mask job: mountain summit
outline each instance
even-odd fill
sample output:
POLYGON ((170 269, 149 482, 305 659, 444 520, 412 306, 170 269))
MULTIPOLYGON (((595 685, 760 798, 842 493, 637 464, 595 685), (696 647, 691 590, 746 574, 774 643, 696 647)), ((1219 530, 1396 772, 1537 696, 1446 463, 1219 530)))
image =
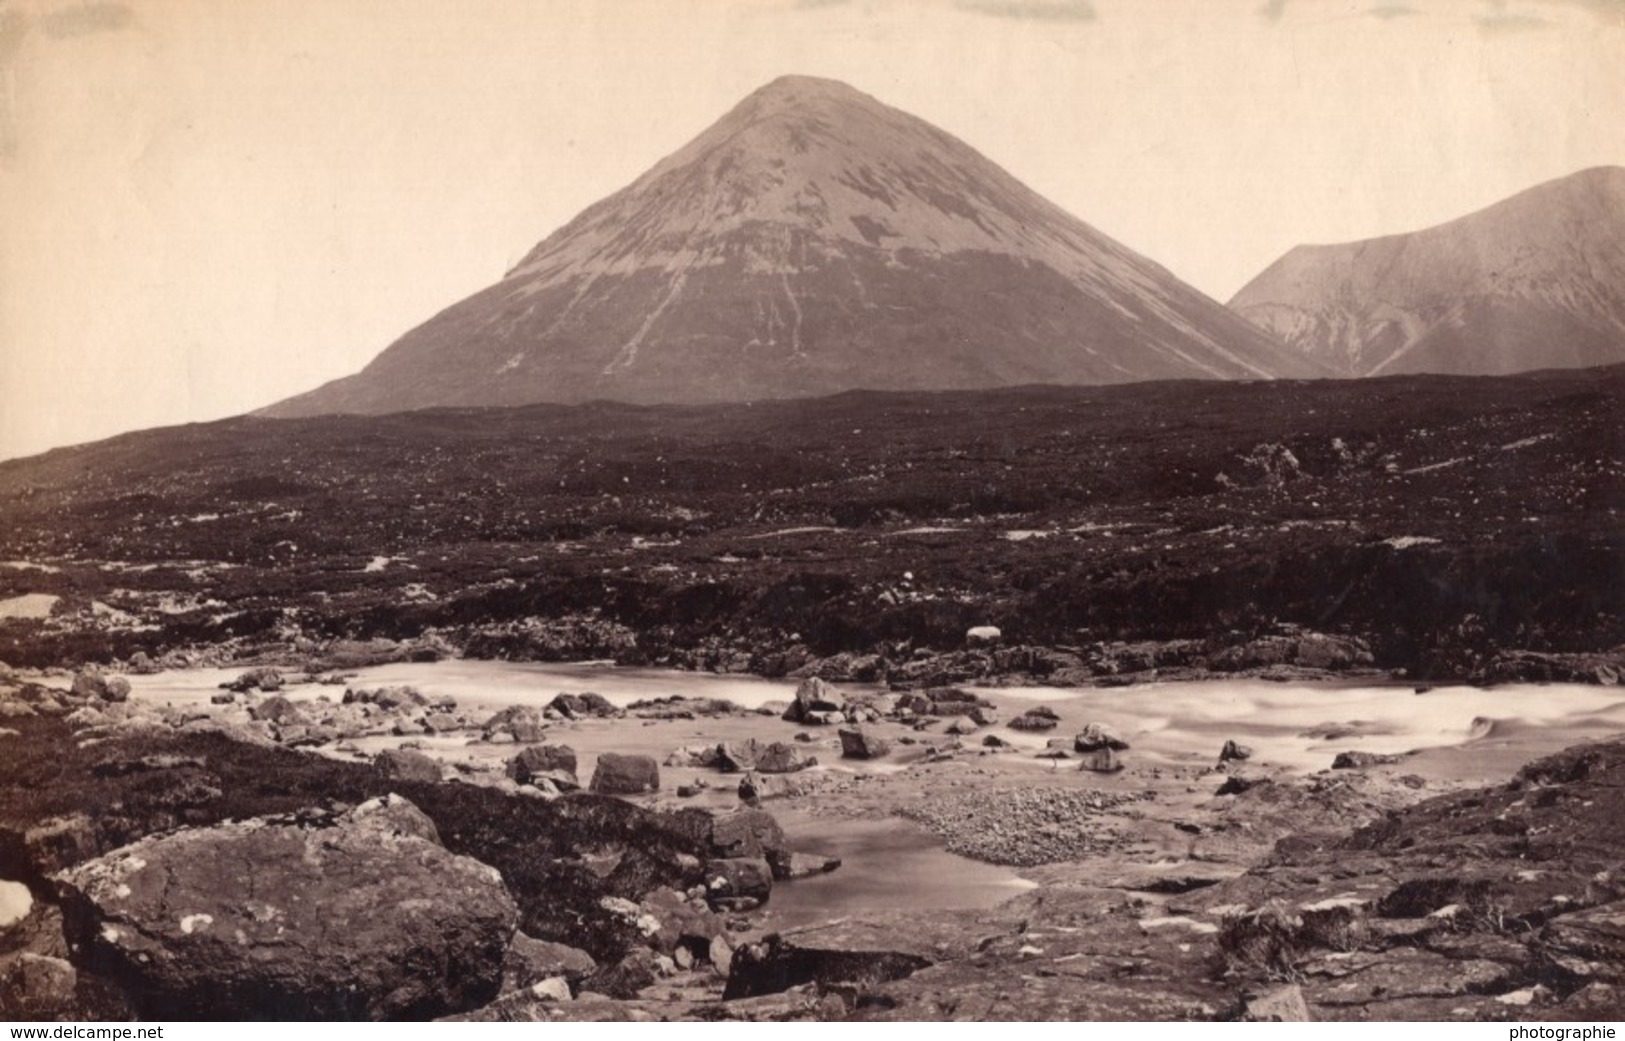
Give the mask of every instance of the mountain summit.
POLYGON ((1321 375, 1321 367, 1289 352, 1211 299, 1042 198, 958 139, 836 81, 786 76, 758 89, 692 142, 546 238, 501 280, 408 332, 359 373, 264 410, 272 416, 395 411, 438 405, 503 405, 607 399, 637 402, 702 402, 811 396, 851 389, 969 389, 1028 383, 1100 384, 1162 378, 1217 378, 1321 375))
POLYGON ((1421 373, 1492 375, 1546 368, 1584 367, 1625 361, 1625 167, 1599 167, 1538 185, 1482 210, 1426 230, 1338 245, 1299 246, 1289 251, 1240 290, 1229 305, 1240 314, 1345 376, 1421 373))

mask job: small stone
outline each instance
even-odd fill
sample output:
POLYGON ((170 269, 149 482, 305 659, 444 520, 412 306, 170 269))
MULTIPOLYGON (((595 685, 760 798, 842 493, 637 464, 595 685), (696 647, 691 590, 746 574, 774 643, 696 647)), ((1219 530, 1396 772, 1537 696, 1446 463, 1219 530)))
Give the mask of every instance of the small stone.
POLYGON ((59 958, 24 951, 10 965, 0 969, 0 1019, 79 1019, 83 1014, 76 1006, 77 972, 69 962, 59 958))
POLYGON ((1246 1001, 1247 1019, 1257 1022, 1311 1022, 1312 1018, 1300 987, 1294 984, 1276 988, 1246 1001))
POLYGON ((561 976, 556 976, 535 983, 529 989, 532 996, 541 1001, 568 1002, 573 1000, 568 980, 561 976))
POLYGON ((717 974, 725 978, 729 975, 733 954, 733 948, 724 937, 719 935, 710 941, 709 950, 709 960, 717 974))

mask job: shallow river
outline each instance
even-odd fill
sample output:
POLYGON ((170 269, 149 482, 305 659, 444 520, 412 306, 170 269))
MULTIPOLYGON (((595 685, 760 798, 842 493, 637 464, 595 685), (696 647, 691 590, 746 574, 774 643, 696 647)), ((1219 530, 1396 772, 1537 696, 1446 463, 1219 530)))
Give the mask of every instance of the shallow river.
MULTIPOLYGON (((1410 687, 1289 684, 1241 680, 1155 684, 1110 689, 994 688, 983 691, 1006 720, 1041 702, 1062 717, 1054 734, 1067 735, 1096 719, 1111 725, 1130 742, 1135 766, 1211 764, 1225 739, 1252 745, 1257 763, 1303 773, 1327 768, 1338 751, 1353 749, 1389 754, 1426 748, 1405 770, 1456 781, 1504 780, 1525 760, 1585 740, 1625 730, 1625 690, 1577 685, 1519 685, 1489 689, 1449 686, 1418 695, 1410 687)), ((791 922, 878 907, 990 907, 1029 886, 1016 872, 948 854, 930 833, 909 822, 835 820, 774 806, 795 846, 844 859, 840 872, 776 889, 772 904, 776 917, 791 922)), ((460 660, 429 664, 398 664, 358 670, 348 684, 359 689, 408 683, 429 696, 452 695, 463 709, 494 710, 512 704, 545 705, 556 693, 594 691, 622 708, 635 700, 674 695, 723 698, 747 708, 792 698, 796 682, 589 664, 564 665, 460 660)), ((662 761, 674 747, 743 739, 786 740, 792 731, 777 720, 747 714, 679 721, 583 721, 560 737, 578 751, 580 776, 588 778, 599 753, 610 751, 650 754, 662 761)), ((130 677, 136 697, 177 705, 200 704, 241 669, 215 669, 130 677)), ((496 760, 511 757, 513 745, 471 743, 460 736, 415 739, 432 753, 449 760, 496 760)), ((920 752, 901 748, 882 764, 845 762, 821 747, 819 772, 843 774, 900 770, 920 752)), ((999 756, 1003 769, 1039 775, 1052 764, 1030 756, 999 756)), ((988 728, 1029 753, 1043 749, 1047 736, 988 728)), ((663 795, 708 771, 662 769, 663 795)), ((342 687, 294 686, 285 691, 293 699, 342 696, 342 687)), ((735 804, 726 783, 696 801, 717 808, 735 804)), ((355 742, 364 753, 399 744, 399 738, 370 738, 355 742)))
MULTIPOLYGON (((1324 769, 1338 751, 1355 748, 1382 754, 1507 740, 1547 731, 1560 742, 1570 735, 1625 729, 1625 689, 1568 684, 1512 685, 1494 688, 1442 687, 1420 695, 1403 685, 1361 686, 1239 680, 1151 684, 1122 688, 995 687, 979 691, 999 705, 1006 720, 1033 704, 1045 703, 1062 716, 1057 735, 1093 719, 1111 724, 1132 743, 1137 756, 1181 761, 1211 757, 1226 738, 1252 745, 1261 761, 1305 771, 1324 769)), ((543 705, 559 692, 594 691, 622 708, 636 700, 675 695, 722 698, 747 708, 792 698, 796 681, 587 664, 568 665, 459 660, 428 664, 396 664, 357 670, 348 685, 358 688, 408 684, 431 696, 452 695, 460 705, 494 709, 515 704, 543 705)), ((130 677, 137 696, 178 704, 204 704, 220 684, 241 674, 237 668, 192 670, 130 677)), ((991 729, 1020 747, 1042 748, 1046 739, 997 727, 991 729)), ((287 692, 294 697, 338 696, 339 688, 302 685, 287 692)), ((726 739, 715 721, 700 720, 697 735, 726 739)))

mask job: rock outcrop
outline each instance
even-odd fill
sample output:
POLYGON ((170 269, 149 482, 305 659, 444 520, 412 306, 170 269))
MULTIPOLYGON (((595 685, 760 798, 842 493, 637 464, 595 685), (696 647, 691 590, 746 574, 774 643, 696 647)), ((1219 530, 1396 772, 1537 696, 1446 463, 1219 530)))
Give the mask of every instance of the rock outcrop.
POLYGON ((1605 1008, 1625 1012, 1625 989, 1619 988, 1619 909, 1625 898, 1625 819, 1617 811, 1618 792, 1625 783, 1625 740, 1579 746, 1530 764, 1508 785, 1438 797, 1388 815, 1344 837, 1301 835, 1280 842, 1270 860, 1233 880, 1178 898, 1170 913, 1203 914, 1219 920, 1218 947, 1231 973, 1260 985, 1284 975, 1299 980, 1309 1011, 1318 1019, 1586 1018, 1605 1008))

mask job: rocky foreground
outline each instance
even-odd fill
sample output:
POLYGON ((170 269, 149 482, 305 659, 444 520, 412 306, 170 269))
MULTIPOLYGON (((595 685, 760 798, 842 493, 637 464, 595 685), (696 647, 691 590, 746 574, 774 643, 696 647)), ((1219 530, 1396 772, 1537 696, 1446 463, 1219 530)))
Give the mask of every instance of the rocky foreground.
MULTIPOLYGON (((1207 767, 1146 769, 1110 727, 1072 728, 1043 747, 1055 767, 1000 772, 1022 756, 988 726, 997 708, 984 696, 955 690, 860 695, 812 679, 761 724, 786 740, 735 740, 677 749, 665 759, 602 753, 584 784, 566 736, 730 715, 728 706, 669 699, 621 711, 585 694, 487 716, 399 689, 310 698, 266 672, 246 674, 206 709, 176 709, 132 700, 121 677, 82 673, 68 690, 0 674, 0 1016, 21 1019, 1018 1019, 1608 1019, 1625 1013, 1625 736, 1533 761, 1505 783, 1451 792, 1376 756, 1303 777, 1270 770, 1233 741, 1207 767), (969 857, 1027 866, 1038 888, 988 911, 866 912, 792 928, 774 920, 774 889, 840 864, 795 848, 762 802, 835 815, 909 815, 969 857), (372 734, 424 736, 441 730, 505 750, 498 770, 461 769, 407 748, 337 759, 337 745, 372 734), (817 755, 905 764, 901 771, 838 776, 812 769, 817 755), (705 778, 730 796, 703 809, 683 791, 705 778), (696 777, 673 799, 661 788, 660 766, 696 777)), ((1048 734, 1058 720, 1042 706, 1021 714, 1008 729, 1048 734)))

